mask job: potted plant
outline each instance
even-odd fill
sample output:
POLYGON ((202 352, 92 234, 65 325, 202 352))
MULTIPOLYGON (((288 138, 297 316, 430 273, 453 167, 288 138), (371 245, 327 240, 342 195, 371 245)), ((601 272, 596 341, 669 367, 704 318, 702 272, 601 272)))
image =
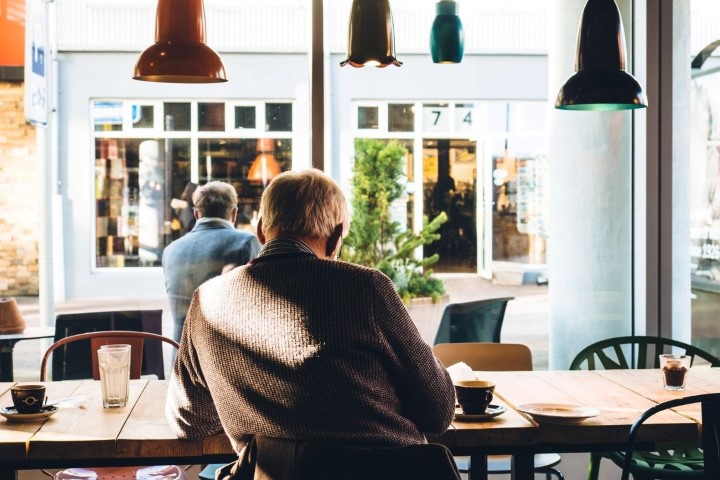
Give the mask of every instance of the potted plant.
MULTIPOLYGON (((387 142, 373 139, 358 139, 355 143, 355 163, 353 169, 351 200, 352 214, 350 231, 344 242, 341 258, 346 261, 376 268, 386 274, 392 280, 404 302, 409 305, 414 303, 437 304, 446 297, 443 281, 434 276, 431 266, 439 260, 439 255, 435 254, 427 258, 418 258, 415 253, 418 247, 432 243, 440 238, 438 230, 447 220, 447 215, 443 211, 430 221, 426 219, 422 229, 416 233, 402 227, 400 222, 393 220, 391 210, 392 203, 401 201, 405 191, 405 180, 404 169, 407 150, 396 141, 387 142)), ((430 312, 428 320, 432 325, 421 328, 420 323, 427 323, 411 313, 419 328, 428 330, 424 338, 434 335, 433 326, 440 318, 442 309, 439 314, 430 312)))

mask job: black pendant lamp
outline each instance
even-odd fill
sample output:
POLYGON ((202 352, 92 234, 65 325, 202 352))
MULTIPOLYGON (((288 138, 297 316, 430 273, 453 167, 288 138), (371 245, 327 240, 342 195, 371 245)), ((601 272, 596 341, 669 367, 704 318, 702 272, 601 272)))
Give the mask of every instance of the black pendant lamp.
POLYGON ((588 0, 583 12, 578 32, 576 58, 576 73, 567 80, 560 90, 555 105, 557 109, 588 111, 607 111, 647 108, 647 102, 643 88, 635 78, 626 71, 626 52, 623 26, 619 11, 614 0, 588 0))
POLYGON ((456 1, 452 0, 440 0, 436 5, 436 17, 432 25, 430 39, 431 57, 434 63, 447 64, 451 64, 460 63, 463 57, 464 49, 464 33, 462 23, 458 15, 458 6, 456 1))
POLYGON ((354 67, 372 66, 385 67, 392 64, 398 66, 403 64, 396 59, 394 43, 394 32, 392 16, 388 0, 353 0, 350 16, 348 50, 347 59, 339 64, 341 66, 350 65, 354 67))
POLYGON ((218 54, 205 44, 205 25, 203 0, 158 0, 156 19, 156 43, 142 52, 135 66, 133 78, 137 80, 173 83, 215 83, 227 81, 224 66, 218 54))

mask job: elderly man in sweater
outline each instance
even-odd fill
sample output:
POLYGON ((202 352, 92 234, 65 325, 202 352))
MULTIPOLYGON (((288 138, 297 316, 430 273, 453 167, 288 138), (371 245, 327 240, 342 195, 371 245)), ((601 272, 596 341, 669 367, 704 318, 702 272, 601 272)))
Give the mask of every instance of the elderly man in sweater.
POLYGON ((186 321, 181 344, 168 392, 166 414, 175 433, 182 438, 199 439, 224 430, 238 453, 254 434, 283 439, 312 440, 359 447, 402 446, 426 442, 425 433, 442 433, 453 419, 455 401, 453 385, 447 373, 417 331, 390 279, 379 271, 336 260, 348 223, 347 203, 337 183, 318 170, 283 172, 273 180, 262 196, 257 234, 263 246, 257 257, 247 265, 206 282, 195 292, 186 321))

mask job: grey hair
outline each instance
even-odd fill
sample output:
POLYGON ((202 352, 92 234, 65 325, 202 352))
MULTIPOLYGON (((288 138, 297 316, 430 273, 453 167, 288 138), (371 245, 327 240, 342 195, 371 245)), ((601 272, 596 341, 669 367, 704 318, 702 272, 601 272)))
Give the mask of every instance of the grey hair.
POLYGON ((212 181, 197 188, 193 195, 194 208, 199 212, 200 217, 216 217, 230 220, 233 209, 237 207, 237 194, 234 187, 226 182, 218 181, 212 181))
POLYGON ((263 193, 260 205, 260 216, 264 231, 274 230, 280 233, 309 238, 327 238, 332 234, 336 226, 340 224, 344 225, 343 235, 347 233, 349 221, 347 201, 342 191, 336 182, 322 171, 315 169, 308 169, 299 171, 286 171, 275 177, 263 193))

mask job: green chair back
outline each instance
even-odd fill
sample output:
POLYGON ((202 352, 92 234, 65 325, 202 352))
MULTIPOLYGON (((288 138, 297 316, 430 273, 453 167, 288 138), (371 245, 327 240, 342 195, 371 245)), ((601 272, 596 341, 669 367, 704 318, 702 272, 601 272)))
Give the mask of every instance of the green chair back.
POLYGON ((695 346, 676 340, 661 337, 649 336, 625 336, 606 339, 590 345, 578 353, 570 365, 570 370, 623 369, 638 368, 636 369, 659 368, 659 354, 671 353, 667 350, 673 347, 684 350, 684 354, 692 357, 692 364, 696 364, 696 359, 700 358, 714 367, 720 366, 720 359, 709 353, 695 346))

